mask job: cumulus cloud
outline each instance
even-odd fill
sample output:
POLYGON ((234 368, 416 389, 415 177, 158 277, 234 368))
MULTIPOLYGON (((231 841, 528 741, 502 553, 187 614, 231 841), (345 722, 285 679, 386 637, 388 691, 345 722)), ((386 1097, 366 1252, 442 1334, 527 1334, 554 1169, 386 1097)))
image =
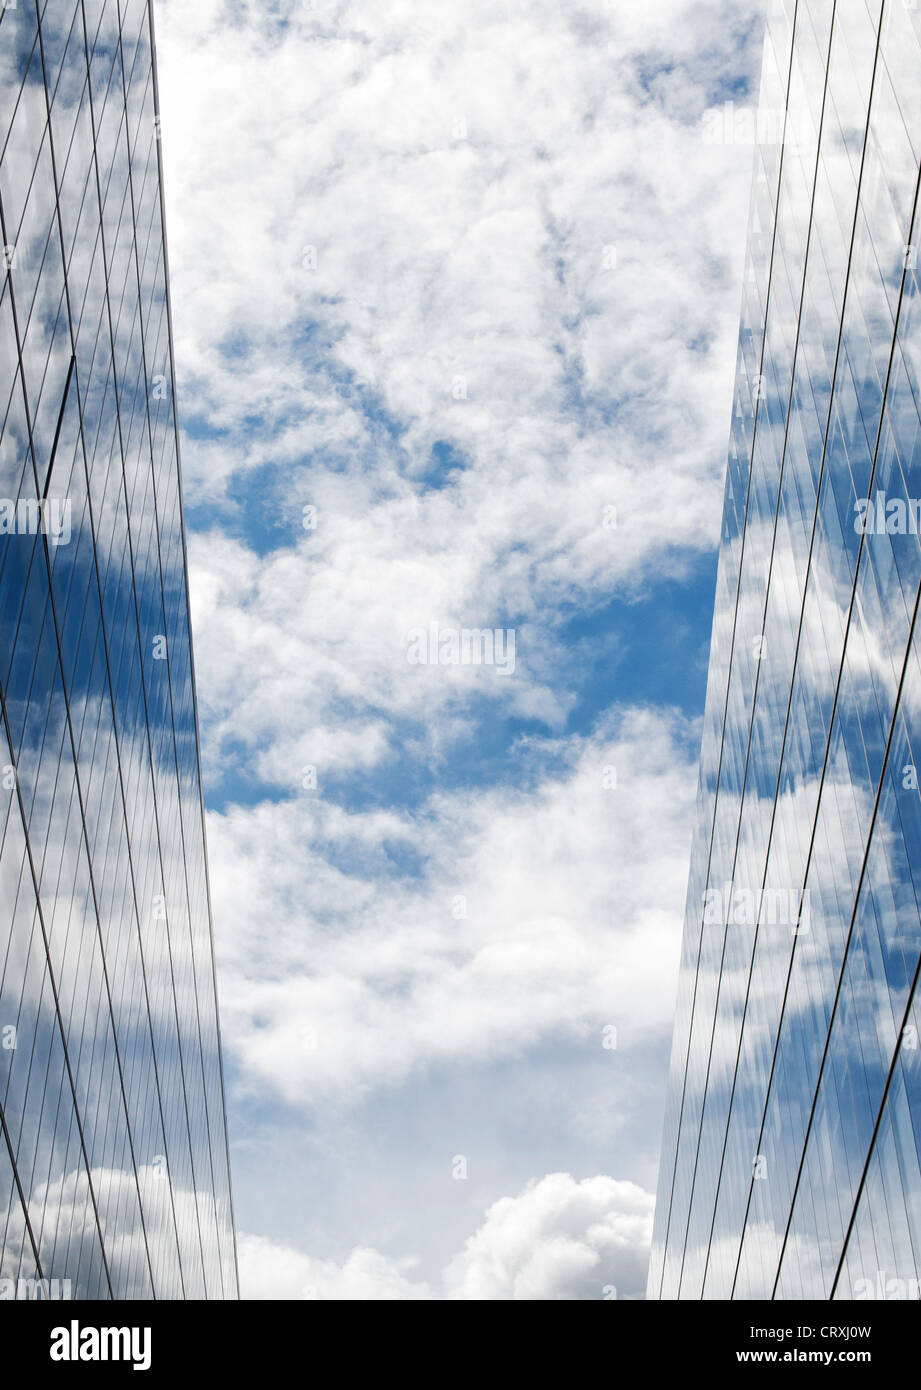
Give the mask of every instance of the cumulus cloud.
POLYGON ((332 1260, 319 1260, 263 1237, 243 1233, 238 1236, 238 1254, 242 1297, 249 1299, 315 1299, 325 1301, 381 1301, 424 1300, 436 1297, 427 1285, 407 1277, 407 1266, 391 1259, 372 1249, 356 1248, 341 1265, 332 1260))
POLYGON ((598 1176, 578 1182, 566 1173, 555 1173, 530 1184, 520 1196, 501 1199, 488 1210, 484 1222, 446 1272, 446 1284, 451 1298, 486 1300, 580 1300, 617 1297, 638 1298, 644 1294, 654 1203, 653 1195, 634 1184, 598 1176))
POLYGON ((495 532, 513 526, 530 487, 569 514, 568 487, 590 459, 605 473, 619 464, 613 444, 625 445, 624 467, 693 495, 693 479, 676 455, 702 477, 722 460, 724 429, 710 406, 726 391, 737 308, 729 267, 740 258, 742 209, 726 170, 747 170, 750 151, 704 145, 699 124, 729 67, 752 42, 754 5, 675 0, 657 7, 588 5, 576 10, 525 0, 504 7, 345 3, 226 4, 213 0, 191 7, 165 0, 160 11, 165 150, 169 180, 183 195, 172 222, 179 364, 195 387, 194 411, 225 432, 242 428, 246 451, 199 443, 190 460, 198 485, 218 489, 229 471, 332 449, 366 467, 372 447, 378 487, 393 486, 401 472, 415 480, 438 439, 452 439, 480 475, 488 469, 495 532), (630 403, 623 419, 608 418, 617 400, 630 403))
MULTIPOLYGON (((161 107, 194 621, 224 1033, 234 1114, 276 1105, 318 1127, 376 1092, 422 1106, 433 1073, 576 1049, 611 1025, 652 1058, 670 1030, 695 778, 696 730, 682 717, 625 696, 615 713, 568 629, 574 618, 603 626, 611 599, 639 606, 662 579, 683 579, 716 542, 735 345, 751 148, 703 140, 704 113, 730 96, 741 100, 756 71, 756 0, 590 0, 574 8, 539 0, 443 5, 367 0, 157 0, 161 107), (408 662, 409 633, 431 625, 515 632, 515 670, 408 662)), ((485 1250, 503 1245, 504 1296, 584 1296, 594 1280, 637 1290, 634 1265, 607 1276, 619 1235, 638 1214, 632 1196, 554 1176, 491 1213, 437 1296, 484 1286, 485 1250)), ((457 1227, 426 1278, 349 1238, 345 1264, 279 1256, 287 1285, 423 1297, 458 1240, 457 1227)), ((252 1287, 272 1287, 272 1249, 254 1235, 241 1243, 252 1287)), ((519 1190, 524 1168, 483 1195, 519 1190)))
POLYGON ((262 1237, 242 1235, 239 1246, 242 1293, 247 1298, 345 1300, 415 1300, 434 1299, 507 1301, 642 1298, 652 1225, 653 1196, 637 1185, 601 1175, 578 1181, 567 1173, 555 1173, 530 1183, 518 1196, 502 1198, 490 1206, 480 1227, 444 1272, 439 1290, 410 1277, 411 1264, 394 1261, 374 1250, 355 1248, 341 1265, 332 1260, 318 1260, 262 1237))
POLYGON ((727 68, 752 67, 754 4, 689 3, 562 6, 523 0, 504 7, 369 3, 182 4, 167 0, 159 8, 163 121, 186 479, 196 529, 210 534, 192 541, 194 611, 210 771, 242 755, 271 783, 297 758, 341 771, 372 766, 396 754, 402 739, 392 720, 439 717, 442 737, 467 726, 458 708, 472 694, 559 729, 571 705, 579 671, 561 659, 559 628, 575 605, 589 612, 617 592, 634 594, 715 543, 736 330, 749 148, 705 143, 701 123, 727 68), (460 669, 446 679, 405 667, 407 631, 433 621, 471 627, 515 625, 522 650, 515 680, 485 682, 460 669), (311 734, 310 758, 285 734, 289 722, 311 734))
POLYGON ((668 1027, 673 1005, 678 933, 685 893, 687 840, 696 777, 686 729, 678 718, 628 710, 595 737, 569 740, 562 772, 542 777, 527 794, 503 788, 435 794, 420 811, 346 810, 312 796, 209 817, 215 908, 220 923, 225 1043, 247 1083, 299 1103, 325 1095, 345 1102, 371 1083, 392 1082, 437 1060, 507 1056, 555 1034, 579 1038, 613 1023, 625 1041, 649 1037, 668 1027))

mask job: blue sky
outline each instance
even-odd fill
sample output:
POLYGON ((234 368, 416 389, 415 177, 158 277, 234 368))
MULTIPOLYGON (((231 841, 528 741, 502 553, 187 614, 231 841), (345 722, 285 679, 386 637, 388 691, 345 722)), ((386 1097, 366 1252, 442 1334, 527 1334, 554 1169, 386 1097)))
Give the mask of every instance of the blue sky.
POLYGON ((561 6, 538 0, 446 5, 157 0, 162 123, 200 713, 243 1295, 294 1298, 597 1298, 643 1294, 696 781, 752 150, 702 139, 704 112, 725 101, 754 102, 760 58, 759 10, 749 1, 561 6), (412 632, 514 632, 514 667, 409 660, 412 632))

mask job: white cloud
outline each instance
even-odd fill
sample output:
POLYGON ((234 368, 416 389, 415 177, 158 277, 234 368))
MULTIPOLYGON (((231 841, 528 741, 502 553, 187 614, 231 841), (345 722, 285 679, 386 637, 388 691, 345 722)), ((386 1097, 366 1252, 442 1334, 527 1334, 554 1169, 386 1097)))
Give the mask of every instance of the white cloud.
POLYGON ((695 773, 680 721, 630 710, 598 736, 546 745, 566 766, 560 775, 547 774, 527 793, 500 788, 437 794, 416 814, 386 810, 348 811, 306 793, 299 802, 268 803, 209 817, 213 895, 219 935, 225 1042, 249 1088, 270 1089, 296 1104, 323 1094, 346 1103, 369 1084, 401 1079, 414 1069, 444 1058, 491 1058, 515 1053, 556 1033, 580 1038, 614 1023, 625 1044, 653 1036, 670 1026, 695 773), (400 857, 409 854, 417 868, 408 874, 400 857))
MULTIPOLYGON (((161 100, 184 466, 192 527, 190 562, 206 781, 225 798, 208 823, 224 1032, 236 1113, 282 1101, 321 1131, 333 1109, 434 1075, 597 1037, 608 1023, 653 1054, 670 1029, 696 770, 689 730, 679 718, 634 708, 568 729, 592 669, 566 641, 566 624, 677 575, 716 542, 735 343, 751 150, 703 142, 701 115, 755 72, 755 0, 591 0, 575 8, 540 0, 426 6, 414 0, 157 1, 161 100), (428 624, 515 628, 516 672, 408 664, 407 634, 428 624), (416 795, 514 718, 542 723, 547 742, 520 739, 501 762, 416 795), (308 766, 316 766, 320 794, 298 790, 308 766), (617 766, 618 791, 603 789, 603 767, 617 766), (316 528, 304 530, 304 506, 316 506, 316 528)), ((579 1201, 555 1178, 516 1199, 523 1224, 559 1198, 560 1220, 508 1258, 511 1285, 564 1289, 595 1279, 614 1247, 570 1225, 579 1201), (566 1246, 557 1284, 545 1270, 554 1240, 566 1246)), ((409 1268, 363 1248, 360 1231, 345 1264, 281 1258, 289 1287, 390 1289, 386 1296, 427 1296, 409 1268)), ((272 1248, 244 1238, 253 1286, 271 1278, 272 1248)), ((515 1221, 492 1208, 476 1250, 510 1239, 515 1221)), ((463 1280, 482 1278, 473 1253, 463 1280)))
POLYGON ((239 434, 233 449, 200 445, 186 453, 197 486, 218 487, 228 472, 268 459, 289 465, 331 448, 367 467, 370 447, 379 486, 393 485, 397 469, 415 477, 435 440, 446 437, 472 456, 471 503, 491 487, 491 528, 498 537, 530 513, 529 491, 550 505, 544 533, 557 551, 573 508, 566 495, 590 462, 641 509, 650 496, 684 501, 688 514, 666 529, 712 539, 713 518, 693 488, 722 470, 728 385, 738 306, 729 269, 740 260, 749 151, 704 145, 699 124, 719 78, 744 44, 756 6, 685 3, 583 7, 580 11, 524 0, 505 7, 351 3, 278 6, 288 22, 280 32, 260 4, 186 6, 169 0, 160 6, 162 85, 179 363, 197 413, 239 434), (399 431, 396 447, 378 418, 382 409, 399 431), (630 402, 624 418, 608 419, 613 402, 630 402))
POLYGON ((520 1196, 502 1199, 490 1207, 483 1224, 445 1274, 451 1298, 485 1300, 577 1300, 644 1296, 654 1202, 653 1196, 636 1185, 600 1175, 578 1182, 566 1173, 554 1173, 530 1184, 520 1196))
POLYGON ((262 1237, 243 1233, 238 1236, 238 1256, 242 1297, 249 1299, 314 1299, 324 1301, 346 1301, 424 1300, 436 1297, 424 1283, 412 1281, 405 1273, 407 1267, 371 1249, 358 1248, 352 1251, 343 1264, 313 1258, 289 1247, 262 1237))
POLYGON ((342 1264, 314 1258, 262 1237, 243 1235, 239 1238, 241 1287, 244 1298, 343 1300, 417 1300, 439 1298, 498 1301, 642 1298, 652 1225, 653 1195, 634 1184, 599 1175, 579 1182, 566 1173, 555 1173, 529 1183, 519 1195, 497 1201, 486 1212, 483 1223, 444 1272, 440 1290, 410 1278, 411 1263, 395 1261, 374 1250, 355 1248, 342 1264))
POLYGON ((269 782, 304 754, 287 727, 309 731, 315 760, 341 771, 380 763, 400 745, 389 718, 452 718, 472 691, 559 728, 579 680, 556 645, 562 614, 640 590, 651 576, 681 572, 684 555, 715 544, 734 351, 750 150, 705 144, 699 121, 728 69, 751 63, 752 4, 587 5, 574 12, 546 0, 460 6, 369 3, 195 5, 159 5, 162 104, 181 409, 189 500, 210 504, 216 535, 193 543, 193 592, 210 767, 244 750, 269 782), (518 627, 523 652, 516 680, 484 682, 466 670, 447 680, 405 669, 406 632, 427 622, 518 627), (303 533, 303 506, 318 507, 317 530, 303 533), (617 529, 602 525, 606 507, 616 509, 617 529))

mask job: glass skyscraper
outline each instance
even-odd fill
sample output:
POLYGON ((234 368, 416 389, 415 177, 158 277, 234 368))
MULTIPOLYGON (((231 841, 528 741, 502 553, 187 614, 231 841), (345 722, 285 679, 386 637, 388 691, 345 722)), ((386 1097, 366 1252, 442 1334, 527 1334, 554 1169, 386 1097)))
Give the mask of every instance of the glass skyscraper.
POLYGON ((225 1298, 238 1296, 201 791, 171 346, 152 18, 144 0, 0 0, 0 571, 0 1121, 0 1298, 53 1295, 77 1298, 225 1298))
POLYGON ((918 187, 921 152, 921 8, 913 0, 786 0, 769 5, 758 121, 726 107, 710 122, 709 139, 756 131, 758 139, 694 840, 648 1293, 651 1298, 830 1299, 918 1297, 921 1272, 921 1009, 917 991, 921 943, 921 631, 916 631, 921 564, 921 329, 918 187))

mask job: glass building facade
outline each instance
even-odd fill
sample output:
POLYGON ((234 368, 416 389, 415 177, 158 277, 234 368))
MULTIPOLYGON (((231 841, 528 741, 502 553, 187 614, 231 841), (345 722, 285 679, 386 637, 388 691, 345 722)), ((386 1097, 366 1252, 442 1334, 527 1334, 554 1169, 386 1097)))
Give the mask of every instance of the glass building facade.
POLYGON ((921 1005, 917 990, 921 943, 921 631, 916 630, 921 569, 921 323, 918 188, 921 147, 921 10, 913 0, 782 0, 767 15, 754 182, 693 849, 648 1293, 651 1298, 822 1299, 917 1298, 921 1273, 921 1005))
POLYGON ((152 18, 145 0, 0 0, 0 622, 0 1298, 46 1295, 79 1298, 226 1298, 238 1295, 202 806, 169 314, 152 18))

